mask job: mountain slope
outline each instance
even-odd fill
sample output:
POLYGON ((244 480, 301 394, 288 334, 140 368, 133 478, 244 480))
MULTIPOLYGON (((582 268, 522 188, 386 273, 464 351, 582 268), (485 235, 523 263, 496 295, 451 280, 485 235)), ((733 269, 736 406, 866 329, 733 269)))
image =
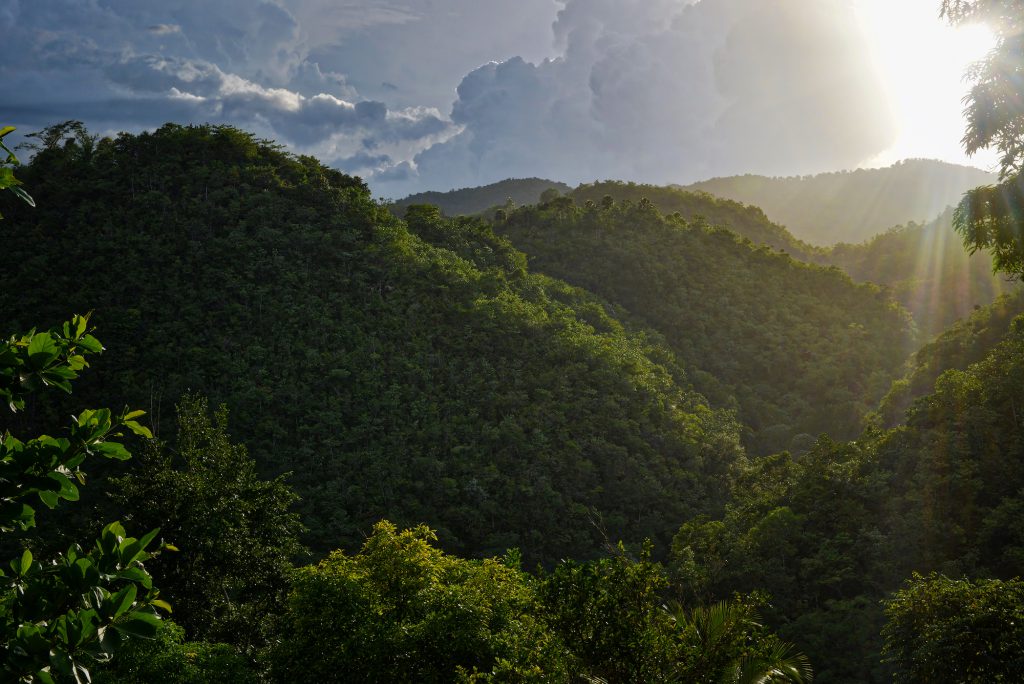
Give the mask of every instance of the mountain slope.
POLYGON ((625 309, 636 322, 659 332, 689 370, 697 388, 718 405, 736 404, 741 421, 752 430, 746 444, 761 453, 790 447, 794 436, 824 432, 851 437, 859 431, 861 415, 883 395, 914 343, 907 314, 874 285, 855 285, 841 271, 807 264, 740 239, 734 233, 660 214, 650 201, 576 205, 570 196, 536 207, 524 207, 497 219, 493 228, 529 256, 531 268, 580 286, 625 309))
POLYGON ((784 225, 798 238, 817 245, 827 245, 839 242, 858 243, 894 226, 911 222, 930 221, 950 205, 955 205, 966 190, 994 182, 995 176, 979 169, 932 160, 910 159, 882 169, 862 169, 809 176, 776 178, 751 175, 716 178, 686 186, 688 190, 705 191, 721 197, 761 207, 772 220, 784 225))
MULTIPOLYGON (((0 272, 0 305, 6 330, 56 324, 71 312, 95 310, 93 321, 108 350, 69 400, 74 406, 127 404, 151 409, 158 434, 174 401, 188 388, 231 406, 234 438, 246 444, 265 472, 290 471, 315 550, 356 545, 382 516, 404 524, 426 523, 437 529, 446 547, 470 554, 493 554, 518 545, 530 562, 596 554, 603 539, 590 520, 597 517, 615 539, 665 538, 679 521, 720 501, 714 479, 738 454, 736 427, 728 415, 708 408, 666 349, 622 327, 593 296, 527 270, 524 257, 500 240, 486 241, 434 215, 419 229, 449 236, 477 255, 474 260, 426 243, 374 202, 361 182, 228 127, 166 126, 151 134, 59 141, 18 171, 39 207, 1 204, 0 238, 6 265, 0 272)), ((54 415, 67 415, 67 402, 52 406, 54 415)), ((44 414, 25 416, 46 425, 44 414)))
POLYGON ((1018 289, 1011 294, 1004 295, 989 305, 978 309, 969 316, 957 322, 915 353, 908 363, 908 371, 904 377, 896 382, 881 404, 879 414, 886 425, 892 426, 897 424, 914 401, 932 391, 939 376, 949 370, 964 370, 970 365, 980 361, 1007 336, 1015 319, 1024 313, 1024 290, 1018 289))
POLYGON ((959 319, 971 314, 975 307, 987 305, 1000 295, 1018 290, 1019 284, 992 272, 992 257, 984 251, 969 256, 952 226, 952 212, 948 209, 938 218, 926 224, 910 224, 893 228, 861 244, 836 244, 826 255, 827 262, 840 267, 857 280, 882 284, 891 288, 896 299, 912 313, 923 337, 927 338, 939 333, 959 319))
POLYGON ((645 198, 664 214, 678 213, 683 219, 690 221, 702 219, 711 225, 724 227, 756 244, 764 244, 778 250, 785 251, 797 258, 806 261, 814 261, 819 250, 797 239, 785 228, 769 220, 761 209, 700 192, 689 192, 678 188, 611 181, 581 185, 569 194, 581 207, 588 201, 600 204, 606 196, 616 201, 638 202, 645 198))

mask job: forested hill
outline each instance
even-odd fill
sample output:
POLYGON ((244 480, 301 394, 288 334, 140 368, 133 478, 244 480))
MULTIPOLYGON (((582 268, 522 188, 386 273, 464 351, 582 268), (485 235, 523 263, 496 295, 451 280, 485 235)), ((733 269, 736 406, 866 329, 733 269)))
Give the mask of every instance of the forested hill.
MULTIPOLYGON (((1024 319, 1020 297, 1002 300, 956 327, 917 355, 913 372, 902 386, 898 402, 889 405, 886 417, 900 424, 890 429, 869 428, 852 443, 822 439, 800 458, 779 454, 737 469, 732 502, 721 520, 694 520, 683 525, 673 547, 680 576, 702 578, 697 588, 701 596, 725 598, 737 591, 767 590, 773 598, 768 620, 807 651, 817 665, 815 682, 950 681, 944 671, 932 677, 895 679, 882 662, 883 600, 906 585, 948 585, 947 594, 919 590, 887 608, 923 616, 903 629, 920 642, 927 640, 927 656, 957 665, 977 657, 977 671, 994 663, 1008 663, 1006 682, 1016 679, 1020 671, 1019 597, 1007 596, 1003 607, 993 608, 975 598, 967 581, 954 584, 949 578, 1014 579, 1024 574, 1024 536, 1020 522, 1024 504, 1024 442, 1021 424, 1021 388, 1024 381, 1024 319), (931 614, 946 630, 925 626, 931 614), (1013 634, 1012 647, 996 646, 1005 636, 1013 634), (1013 615, 1008 624, 997 625, 1000 614, 1013 615)), ((1002 677, 971 677, 965 669, 954 681, 999 681, 1002 677)))
MULTIPOLYGON (((171 423, 170 408, 188 388, 229 404, 235 437, 246 444, 265 472, 290 472, 315 551, 357 545, 380 518, 435 527, 446 547, 469 554, 497 554, 519 546, 528 562, 595 555, 604 538, 665 541, 681 520, 722 506, 721 476, 739 454, 737 428, 729 414, 707 408, 665 347, 625 328, 591 295, 528 270, 524 256, 477 224, 419 216, 417 231, 446 237, 443 248, 427 244, 373 200, 366 186, 307 157, 296 158, 233 128, 166 126, 151 134, 121 135, 114 140, 56 135, 18 174, 37 200, 37 208, 2 199, 0 301, 5 333, 58 323, 74 312, 89 312, 107 348, 75 391, 74 405, 146 406, 159 433, 171 423)), ((61 422, 60 418, 35 413, 24 431, 61 422)))
POLYGON ((840 243, 826 249, 813 247, 796 239, 787 229, 771 221, 759 207, 717 198, 703 192, 689 192, 675 188, 617 182, 604 182, 580 186, 569 194, 580 206, 589 201, 599 204, 607 196, 617 201, 626 200, 637 202, 646 198, 665 214, 677 213, 686 220, 702 219, 711 225, 724 227, 757 244, 765 244, 809 263, 838 266, 858 282, 868 282, 889 287, 897 300, 912 313, 922 339, 932 337, 973 311, 974 307, 986 305, 1002 294, 1016 290, 1019 286, 1004 276, 992 274, 992 259, 986 251, 968 255, 952 227, 952 213, 949 209, 928 223, 890 227, 871 239, 859 244, 840 243))
POLYGON ((786 226, 797 238, 818 245, 830 245, 838 242, 859 243, 896 225, 932 220, 949 206, 955 205, 967 189, 995 182, 995 175, 976 168, 923 159, 910 159, 881 169, 865 169, 796 177, 770 177, 751 175, 716 178, 689 185, 684 189, 709 192, 717 196, 761 207, 772 220, 786 226))
POLYGON ((735 402, 741 421, 752 431, 747 442, 757 453, 799 447, 823 432, 850 437, 859 432, 861 415, 881 398, 914 345, 908 315, 884 292, 872 285, 856 285, 839 270, 807 264, 739 238, 730 231, 661 214, 651 201, 576 205, 569 196, 499 215, 493 228, 530 256, 530 267, 584 288, 623 308, 637 321, 658 331, 688 369, 698 389, 720 406, 735 402))
POLYGON ((949 370, 964 370, 969 366, 982 360, 1009 334, 1013 321, 1024 313, 1024 290, 1018 288, 1011 294, 1003 295, 987 306, 980 307, 969 316, 957 322, 915 353, 909 363, 905 377, 897 381, 880 406, 879 415, 884 424, 891 427, 901 421, 904 413, 915 400, 929 393, 940 375, 949 370))
POLYGON ((392 203, 392 209, 398 216, 403 216, 408 206, 419 204, 429 204, 439 207, 446 216, 477 215, 495 206, 504 205, 509 199, 516 205, 537 203, 545 191, 553 189, 561 193, 567 192, 572 188, 564 183, 537 178, 509 179, 481 187, 466 188, 442 192, 425 192, 412 195, 392 203))
POLYGON ((878 283, 890 287, 898 301, 912 312, 923 338, 927 339, 941 332, 959 319, 971 314, 975 307, 985 306, 1002 294, 1018 291, 1021 285, 1002 274, 993 274, 991 255, 983 250, 969 256, 952 225, 952 210, 946 210, 941 216, 926 224, 913 223, 892 228, 861 244, 837 244, 826 253, 827 262, 840 267, 856 280, 878 283))
POLYGON ((638 202, 645 198, 664 214, 678 214, 685 220, 701 220, 712 225, 726 227, 733 232, 758 244, 763 244, 788 253, 801 260, 810 261, 820 260, 820 250, 798 240, 784 227, 772 222, 758 207, 716 197, 704 192, 688 192, 678 188, 613 181, 606 181, 597 183, 581 185, 568 194, 581 206, 589 201, 600 205, 606 196, 616 201, 638 202))

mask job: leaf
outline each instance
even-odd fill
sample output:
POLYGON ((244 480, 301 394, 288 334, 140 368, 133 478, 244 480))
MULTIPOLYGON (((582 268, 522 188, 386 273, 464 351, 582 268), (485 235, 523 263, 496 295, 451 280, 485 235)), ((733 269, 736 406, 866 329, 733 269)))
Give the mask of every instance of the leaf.
POLYGON ((0 139, 1 139, 15 130, 17 128, 13 126, 5 126, 2 128, 0 128, 0 139))
POLYGON ((154 438, 150 430, 144 426, 133 420, 126 420, 124 423, 125 427, 129 428, 134 434, 150 439, 154 438))
POLYGON ((35 512, 33 508, 27 504, 15 502, 11 502, 0 506, 0 529, 13 529, 12 526, 15 526, 22 530, 25 530, 35 526, 35 512))
POLYGON ((34 199, 22 188, 15 186, 8 188, 16 195, 32 207, 36 206, 34 199))
POLYGON ((106 457, 123 461, 131 458, 131 453, 127 451, 122 444, 115 442, 103 442, 95 446, 96 451, 106 457))
POLYGON ((72 320, 72 322, 75 327, 75 337, 80 338, 86 331, 88 323, 88 316, 75 315, 72 320))
POLYGON ((31 551, 26 548, 23 553, 19 564, 18 571, 18 576, 25 576, 31 568, 33 557, 31 551))
POLYGON ((59 501, 59 496, 56 491, 41 490, 37 492, 39 499, 49 508, 53 509, 56 507, 59 501))
POLYGON ((128 566, 141 556, 145 550, 147 545, 154 539, 159 532, 160 528, 156 528, 145 535, 140 540, 128 539, 120 546, 121 558, 121 562, 123 566, 128 566))
POLYGON ((69 501, 79 501, 79 493, 78 489, 70 479, 64 474, 57 472, 50 472, 47 477, 58 482, 61 486, 58 495, 62 498, 69 501))
POLYGON ((146 589, 152 589, 152 579, 146 571, 139 567, 131 567, 123 570, 117 574, 118 578, 136 582, 146 589))
POLYGON ((122 633, 131 636, 147 639, 151 639, 155 638, 159 630, 161 622, 160 618, 154 614, 142 612, 132 613, 128 620, 113 623, 113 627, 122 633))
POLYGON ((128 584, 121 590, 104 602, 104 608, 107 615, 115 618, 127 612, 135 601, 137 594, 137 586, 134 584, 128 584))
POLYGON ((172 613, 173 611, 171 605, 167 602, 161 599, 155 599, 151 601, 151 605, 161 609, 168 613, 172 613))
POLYGON ((32 367, 37 370, 43 368, 52 361, 59 355, 59 351, 50 333, 39 333, 32 336, 27 349, 27 353, 31 362, 32 367))
POLYGON ((94 353, 101 353, 103 350, 102 344, 93 336, 88 334, 81 337, 77 342, 78 345, 88 351, 94 353))

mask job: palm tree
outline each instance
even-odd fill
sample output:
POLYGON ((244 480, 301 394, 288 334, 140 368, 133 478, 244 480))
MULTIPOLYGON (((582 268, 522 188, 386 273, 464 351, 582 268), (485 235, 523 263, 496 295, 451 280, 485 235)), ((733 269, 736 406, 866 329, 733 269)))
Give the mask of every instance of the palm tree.
POLYGON ((709 606, 700 606, 688 611, 677 604, 669 611, 685 644, 693 656, 677 665, 675 682, 705 682, 709 684, 805 684, 812 681, 813 673, 806 656, 795 651, 792 645, 771 634, 764 634, 760 619, 752 607, 739 603, 722 601, 709 606))

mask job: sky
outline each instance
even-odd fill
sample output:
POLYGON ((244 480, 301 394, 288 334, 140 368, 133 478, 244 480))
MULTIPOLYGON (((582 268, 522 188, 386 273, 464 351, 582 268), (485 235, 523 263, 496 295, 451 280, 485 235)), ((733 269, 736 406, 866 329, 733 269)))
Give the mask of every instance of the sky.
POLYGON ((573 183, 613 178, 658 183, 687 183, 715 176, 745 173, 795 175, 887 164, 907 157, 928 157, 992 169, 994 156, 984 152, 968 160, 960 148, 965 66, 983 56, 992 37, 981 27, 954 30, 939 19, 936 0, 159 0, 0 0, 0 122, 26 132, 74 118, 101 135, 150 130, 164 123, 230 123, 364 178, 378 196, 397 198, 413 192, 479 185, 511 177, 538 176, 573 183))

